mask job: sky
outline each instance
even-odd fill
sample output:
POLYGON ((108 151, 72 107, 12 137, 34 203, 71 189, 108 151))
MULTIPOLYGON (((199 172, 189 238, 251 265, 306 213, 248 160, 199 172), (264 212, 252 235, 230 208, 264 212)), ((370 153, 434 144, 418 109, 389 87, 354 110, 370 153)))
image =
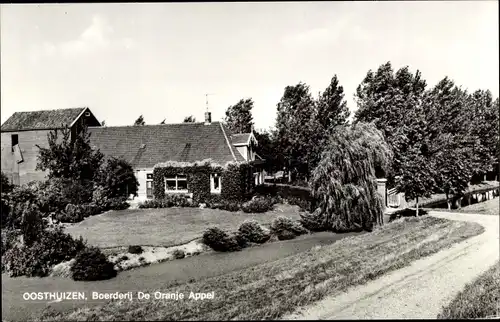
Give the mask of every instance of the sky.
POLYGON ((499 96, 499 41, 498 1, 439 1, 375 2, 247 2, 85 4, 2 4, 0 8, 1 123, 15 112, 88 106, 100 121, 104 120, 108 126, 131 125, 142 114, 147 124, 158 124, 164 119, 169 123, 180 123, 186 115, 194 115, 198 121, 203 121, 206 108, 206 93, 213 121, 222 120, 228 107, 243 98, 252 98, 254 102, 253 115, 256 129, 267 129, 275 124, 276 108, 286 86, 304 82, 309 85, 314 96, 327 87, 334 74, 344 89, 349 110, 357 110, 353 94, 367 72, 390 60, 395 70, 408 65, 411 71, 420 70, 430 87, 446 76, 468 90, 489 89, 495 98, 499 96))

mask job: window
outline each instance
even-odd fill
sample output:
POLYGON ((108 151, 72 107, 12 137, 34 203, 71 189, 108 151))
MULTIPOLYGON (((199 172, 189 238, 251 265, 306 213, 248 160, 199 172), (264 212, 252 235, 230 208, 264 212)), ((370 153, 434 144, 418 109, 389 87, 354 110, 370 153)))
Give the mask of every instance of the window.
POLYGON ((12 134, 11 137, 11 149, 13 153, 14 151, 14 146, 18 144, 19 143, 18 140, 18 134, 12 134))
POLYGON ((211 194, 212 193, 220 193, 221 191, 221 178, 219 174, 211 174, 210 177, 211 194))
POLYGON ((149 198, 153 198, 153 177, 152 173, 147 173, 146 176, 147 181, 146 182, 146 197, 149 198))
POLYGON ((147 176, 147 180, 152 180, 153 178, 153 174, 152 173, 148 173, 147 176))
POLYGON ((188 192, 187 180, 187 176, 185 175, 177 175, 177 176, 165 178, 165 186, 166 192, 188 192))

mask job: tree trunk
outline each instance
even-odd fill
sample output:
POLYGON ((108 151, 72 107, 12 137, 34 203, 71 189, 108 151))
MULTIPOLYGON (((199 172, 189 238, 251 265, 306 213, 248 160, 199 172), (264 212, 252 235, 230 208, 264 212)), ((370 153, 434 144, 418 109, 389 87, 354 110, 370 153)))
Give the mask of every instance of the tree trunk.
POLYGON ((450 201, 448 193, 444 194, 446 195, 446 199, 448 208, 448 210, 451 210, 451 201, 450 201))
POLYGON ((419 217, 419 205, 418 196, 416 199, 416 217, 419 217))

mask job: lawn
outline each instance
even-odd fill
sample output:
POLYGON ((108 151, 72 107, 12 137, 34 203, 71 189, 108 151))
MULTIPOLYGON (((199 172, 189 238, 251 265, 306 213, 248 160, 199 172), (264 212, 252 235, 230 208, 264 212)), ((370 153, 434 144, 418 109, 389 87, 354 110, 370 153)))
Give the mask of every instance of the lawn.
POLYGON ((495 215, 497 216, 499 215, 500 207, 500 201, 498 197, 497 198, 467 206, 460 209, 459 212, 472 213, 491 215, 495 215))
MULTIPOLYGON (((417 259, 434 253, 453 244, 483 232, 484 228, 476 223, 453 221, 424 216, 424 217, 399 219, 373 232, 343 239, 332 245, 315 247, 308 251, 225 274, 181 285, 173 286, 159 280, 154 289, 144 289, 144 292, 159 290, 165 293, 184 293, 187 299, 190 292, 214 292, 216 299, 203 301, 181 300, 157 300, 111 301, 105 305, 78 309, 72 312, 60 313, 49 309, 40 316, 36 316, 35 320, 182 320, 277 319, 301 306, 315 302, 328 295, 335 295, 351 286, 362 284, 385 273, 405 266, 417 259)), ((224 254, 229 257, 233 254, 224 254)))
POLYGON ((293 219, 300 219, 299 208, 295 206, 279 204, 273 211, 259 214, 250 214, 242 212, 230 212, 221 210, 193 208, 136 209, 132 210, 113 211, 99 215, 90 217, 79 223, 67 226, 66 231, 75 237, 82 236, 89 244, 103 248, 133 245, 154 246, 174 246, 186 243, 200 237, 207 228, 214 225, 223 229, 236 230, 245 219, 253 219, 267 226, 276 217, 284 215, 293 219))
POLYGON ((474 281, 466 286, 463 291, 458 294, 448 306, 444 307, 442 313, 438 315, 438 319, 474 319, 481 318, 500 317, 500 262, 497 262, 494 266, 474 281))

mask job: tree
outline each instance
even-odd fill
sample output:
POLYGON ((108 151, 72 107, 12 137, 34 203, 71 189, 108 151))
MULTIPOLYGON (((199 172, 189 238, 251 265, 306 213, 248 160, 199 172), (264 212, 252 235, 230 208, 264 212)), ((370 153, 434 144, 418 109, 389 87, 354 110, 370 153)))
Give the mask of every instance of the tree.
POLYGON ((107 159, 105 163, 101 166, 99 177, 97 181, 100 186, 104 188, 106 196, 109 198, 126 197, 131 194, 136 195, 139 184, 135 175, 133 167, 130 163, 123 159, 111 157, 112 158, 107 159))
POLYGON ((196 122, 196 118, 192 115, 185 117, 183 121, 185 123, 192 123, 196 122))
POLYGON ((55 130, 48 133, 48 148, 38 146, 39 152, 36 170, 48 171, 48 178, 61 178, 70 179, 82 183, 93 181, 98 173, 101 164, 103 160, 103 154, 98 150, 93 149, 90 144, 90 134, 85 125, 80 132, 74 132, 73 136, 70 129, 66 127, 61 130, 55 130), (61 132, 62 137, 58 136, 61 132))
POLYGON ((266 160, 265 169, 270 172, 274 172, 282 169, 283 164, 281 160, 281 156, 278 152, 276 146, 276 135, 272 131, 267 131, 265 130, 253 132, 259 144, 256 146, 255 151, 259 156, 266 160))
POLYGON ((379 164, 384 168, 390 167, 392 152, 389 145, 385 141, 383 134, 372 124, 357 123, 351 126, 340 126, 335 128, 327 143, 320 162, 313 172, 311 183, 312 194, 317 200, 317 207, 313 215, 321 220, 326 229, 337 231, 347 231, 355 229, 362 229, 371 230, 374 224, 382 225, 383 205, 382 200, 377 191, 377 185, 375 173, 375 164, 379 164))
POLYGON ((10 182, 6 174, 2 171, 1 174, 1 194, 8 193, 12 191, 13 190, 13 186, 10 182))
POLYGON ((165 121, 166 123, 166 119, 163 119, 161 123, 159 124, 162 125, 166 124, 165 121))
POLYGON ((249 99, 242 99, 234 105, 228 107, 226 111, 226 115, 225 120, 229 129, 234 133, 248 133, 252 131, 253 126, 253 122, 252 111, 254 103, 252 99, 248 98, 249 99))
POLYGON ((145 125, 145 121, 144 120, 143 115, 140 115, 136 121, 134 123, 135 126, 140 126, 145 125))
POLYGON ((318 127, 316 115, 316 104, 311 95, 309 90, 309 86, 303 83, 300 83, 294 86, 287 86, 279 103, 277 104, 276 135, 277 146, 279 153, 283 155, 283 160, 287 169, 291 173, 292 180, 296 178, 307 180, 312 170, 319 159, 318 140, 318 127))
POLYGON ((340 86, 336 75, 334 75, 329 85, 321 95, 318 100, 317 111, 316 116, 323 132, 328 133, 336 126, 346 124, 350 113, 344 98, 343 86, 340 86))

